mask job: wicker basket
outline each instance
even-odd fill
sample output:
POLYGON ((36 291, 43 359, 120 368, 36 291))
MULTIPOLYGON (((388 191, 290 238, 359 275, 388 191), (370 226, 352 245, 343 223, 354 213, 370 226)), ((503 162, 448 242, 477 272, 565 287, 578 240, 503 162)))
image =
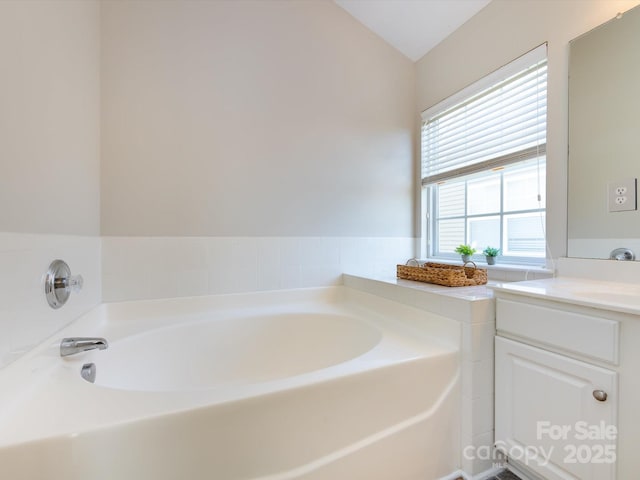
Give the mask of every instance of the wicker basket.
POLYGON ((477 268, 474 262, 467 262, 462 266, 434 263, 427 263, 423 266, 417 266, 397 265, 397 277, 399 278, 453 287, 483 285, 487 283, 487 273, 486 269, 477 268), (467 263, 472 263, 474 267, 466 266, 467 263))

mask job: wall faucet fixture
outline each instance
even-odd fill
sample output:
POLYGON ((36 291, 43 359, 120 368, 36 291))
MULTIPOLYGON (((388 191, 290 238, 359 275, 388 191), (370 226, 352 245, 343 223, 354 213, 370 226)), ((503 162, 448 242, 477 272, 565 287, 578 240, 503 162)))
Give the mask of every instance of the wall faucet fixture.
POLYGON ((635 261, 635 255, 633 251, 627 248, 615 248, 610 254, 610 260, 627 261, 635 261))
POLYGON ((63 357, 86 351, 96 349, 103 350, 109 347, 106 339, 97 337, 74 337, 72 338, 64 338, 60 344, 60 355, 63 357))
POLYGON ((44 281, 45 285, 45 295, 48 303, 52 308, 57 309, 64 305, 68 299, 71 292, 78 292, 82 289, 83 283, 83 279, 81 275, 72 276, 69 266, 63 260, 54 260, 50 265, 48 270, 45 275, 44 281))

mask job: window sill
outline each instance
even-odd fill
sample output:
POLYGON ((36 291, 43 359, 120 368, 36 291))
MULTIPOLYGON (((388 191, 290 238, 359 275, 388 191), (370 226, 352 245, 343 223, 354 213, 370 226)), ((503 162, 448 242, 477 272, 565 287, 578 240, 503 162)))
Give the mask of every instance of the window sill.
MULTIPOLYGON (((550 278, 554 276, 554 269, 548 267, 544 265, 512 264, 504 263, 506 264, 497 263, 493 265, 489 265, 485 262, 472 260, 480 268, 487 269, 488 276, 490 280, 503 281, 516 281, 535 280, 539 279, 550 278)), ((421 264, 425 262, 434 262, 461 266, 461 260, 457 260, 446 258, 428 258, 426 259, 417 259, 421 264)))

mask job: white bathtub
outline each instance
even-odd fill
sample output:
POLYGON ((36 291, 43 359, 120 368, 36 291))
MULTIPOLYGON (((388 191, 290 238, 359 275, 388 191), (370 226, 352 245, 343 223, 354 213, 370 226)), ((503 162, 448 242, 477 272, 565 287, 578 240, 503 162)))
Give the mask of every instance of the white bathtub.
POLYGON ((435 480, 459 468, 459 326, 453 321, 343 287, 163 300, 103 305, 68 326, 52 339, 0 372, 0 470, 2 478, 20 479, 157 480, 161 479, 266 480, 304 479, 329 480, 435 480), (105 336, 110 342, 109 349, 59 358, 59 340, 66 336, 105 336), (80 367, 90 361, 98 366, 95 385, 80 378, 80 367))
POLYGON ((371 350, 382 338, 381 331, 355 317, 334 313, 312 313, 302 311, 221 318, 206 318, 151 330, 113 342, 110 349, 95 357, 100 367, 96 385, 127 390, 166 391, 231 388, 237 386, 279 380, 315 371, 348 361, 371 350))

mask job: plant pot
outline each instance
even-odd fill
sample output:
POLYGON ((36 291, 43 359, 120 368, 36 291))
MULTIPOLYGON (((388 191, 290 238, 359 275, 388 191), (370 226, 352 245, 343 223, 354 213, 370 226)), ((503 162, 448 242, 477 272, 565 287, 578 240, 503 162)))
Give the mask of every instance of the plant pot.
POLYGON ((489 265, 495 265, 496 257, 490 256, 486 256, 486 263, 489 265))
POLYGON ((461 255, 462 261, 464 263, 469 262, 471 259, 471 255, 461 255))

